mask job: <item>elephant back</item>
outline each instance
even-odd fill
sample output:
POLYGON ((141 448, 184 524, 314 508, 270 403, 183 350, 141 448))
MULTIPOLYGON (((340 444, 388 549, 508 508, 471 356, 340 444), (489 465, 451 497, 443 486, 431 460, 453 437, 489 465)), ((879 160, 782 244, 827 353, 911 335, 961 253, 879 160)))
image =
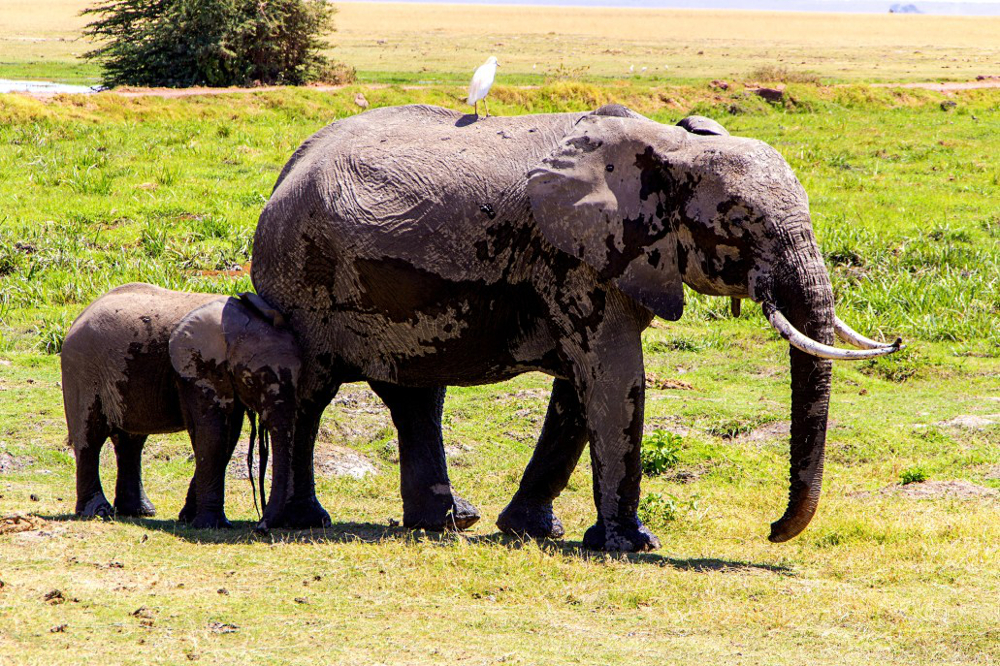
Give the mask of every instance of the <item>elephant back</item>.
POLYGON ((271 288, 272 283, 286 278, 289 271, 307 270, 320 279, 340 260, 404 257, 417 268, 452 279, 496 279, 475 249, 490 241, 490 228, 523 225, 528 217, 524 186, 527 171, 550 150, 583 114, 560 114, 480 119, 442 108, 416 105, 374 110, 331 124, 306 141, 287 164, 259 221, 254 246, 253 280, 257 291, 281 308, 287 307, 271 288))
POLYGON ((98 398, 110 425, 132 432, 172 432, 179 428, 173 375, 168 352, 168 343, 171 331, 186 314, 198 306, 221 297, 214 294, 178 292, 142 283, 132 283, 115 288, 95 301, 76 319, 66 335, 61 360, 68 415, 90 407, 91 398, 98 398), (88 403, 76 405, 77 400, 88 403))

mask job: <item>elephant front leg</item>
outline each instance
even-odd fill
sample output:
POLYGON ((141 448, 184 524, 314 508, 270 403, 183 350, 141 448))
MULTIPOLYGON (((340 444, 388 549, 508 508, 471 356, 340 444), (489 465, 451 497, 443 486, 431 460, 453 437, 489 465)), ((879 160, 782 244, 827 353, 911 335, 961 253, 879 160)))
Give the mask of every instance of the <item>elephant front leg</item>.
POLYGON ((389 408, 398 433, 402 498, 404 509, 403 523, 406 527, 433 530, 466 529, 479 520, 480 514, 473 505, 454 493, 449 480, 441 430, 445 388, 410 388, 378 382, 371 382, 371 387, 389 408))
POLYGON ((590 439, 594 498, 598 513, 597 523, 588 529, 583 540, 584 547, 598 550, 635 552, 653 550, 660 546, 659 540, 642 524, 637 515, 640 493, 641 470, 640 453, 644 412, 644 376, 639 331, 629 331, 624 325, 605 320, 598 331, 608 332, 607 336, 591 342, 591 352, 583 356, 583 364, 576 376, 583 378, 578 386, 585 410, 590 439))
POLYGON ((192 382, 185 382, 181 389, 182 403, 195 457, 195 470, 192 484, 194 491, 193 498, 189 488, 188 497, 180 516, 181 520, 188 521, 192 527, 202 529, 232 528, 224 512, 225 486, 225 472, 242 425, 243 407, 238 404, 225 405, 216 392, 206 392, 192 382))
POLYGON ((565 488, 587 442, 588 434, 584 411, 572 382, 562 379, 555 379, 541 435, 520 483, 519 489, 497 520, 497 525, 503 532, 516 536, 536 538, 561 538, 564 534, 563 525, 554 514, 552 502, 565 488))
POLYGON ((132 435, 118 430, 112 436, 118 470, 114 507, 117 516, 140 517, 155 516, 155 509, 145 492, 142 480, 141 456, 147 435, 132 435))

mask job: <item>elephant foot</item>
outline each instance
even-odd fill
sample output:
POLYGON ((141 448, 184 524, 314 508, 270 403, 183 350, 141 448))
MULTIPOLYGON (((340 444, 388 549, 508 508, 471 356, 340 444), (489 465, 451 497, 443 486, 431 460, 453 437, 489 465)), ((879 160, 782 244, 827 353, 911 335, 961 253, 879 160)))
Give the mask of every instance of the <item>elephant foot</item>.
POLYGON ((449 519, 449 527, 459 530, 466 530, 480 520, 481 515, 475 506, 460 496, 453 494, 454 503, 449 519))
POLYGON ((472 526, 480 519, 480 513, 471 503, 451 491, 446 485, 447 491, 439 493, 421 494, 420 499, 404 498, 404 510, 403 525, 410 529, 422 529, 430 531, 462 530, 472 526))
POLYGON ((130 517, 151 517, 156 515, 156 511, 154 507, 147 497, 143 496, 137 500, 128 499, 124 500, 116 496, 114 509, 117 516, 130 517))
POLYGON ((583 542, 584 547, 593 550, 620 552, 645 552, 654 550, 659 548, 661 544, 658 538, 636 519, 628 524, 623 524, 611 521, 600 521, 588 529, 584 535, 583 542))
POLYGON ((86 518, 93 518, 98 517, 104 520, 111 520, 115 514, 115 510, 102 493, 98 493, 86 500, 78 500, 76 508, 76 514, 81 517, 86 518))
POLYGON ((270 528, 301 529, 321 529, 331 527, 332 521, 328 513, 320 504, 314 495, 308 500, 299 502, 293 499, 286 504, 276 516, 270 517, 265 511, 265 517, 258 526, 258 531, 265 531, 270 528))
POLYGON ((196 505, 186 502, 178 517, 178 521, 186 523, 190 523, 194 520, 197 513, 196 505))
POLYGON ((232 528, 232 524, 221 511, 217 513, 207 513, 196 515, 190 523, 190 526, 195 529, 228 529, 232 528))
POLYGON ((541 539, 548 538, 558 539, 564 536, 564 529, 560 520, 555 516, 551 503, 533 503, 515 499, 501 512, 498 518, 496 524, 501 531, 509 535, 525 538, 541 539))

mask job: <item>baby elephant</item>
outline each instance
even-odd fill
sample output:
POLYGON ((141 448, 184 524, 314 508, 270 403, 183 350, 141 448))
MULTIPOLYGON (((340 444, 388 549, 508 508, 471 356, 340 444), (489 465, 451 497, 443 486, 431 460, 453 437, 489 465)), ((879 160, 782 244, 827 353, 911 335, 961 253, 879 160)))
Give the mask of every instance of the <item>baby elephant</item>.
POLYGON ((141 451, 148 435, 188 430, 195 453, 195 471, 180 518, 200 528, 230 527, 223 508, 225 471, 241 432, 245 411, 255 412, 278 446, 290 448, 300 362, 299 348, 283 317, 253 293, 235 298, 212 294, 178 292, 138 283, 115 288, 90 305, 75 321, 66 336, 62 352, 62 382, 69 437, 77 459, 77 514, 84 516, 150 516, 156 513, 144 490, 141 477, 141 451), (113 439, 118 468, 114 510, 106 500, 99 477, 99 455, 106 438, 113 439))

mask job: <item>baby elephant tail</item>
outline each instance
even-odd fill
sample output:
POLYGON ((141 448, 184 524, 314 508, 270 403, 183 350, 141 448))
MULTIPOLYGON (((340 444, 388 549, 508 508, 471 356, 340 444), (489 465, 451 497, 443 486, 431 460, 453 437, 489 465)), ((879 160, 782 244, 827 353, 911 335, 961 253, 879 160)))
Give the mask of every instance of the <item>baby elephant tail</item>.
POLYGON ((250 436, 247 454, 248 477, 250 481, 253 495, 255 509, 261 517, 263 509, 266 505, 265 482, 267 465, 269 456, 269 433, 260 416, 252 412, 248 412, 250 424, 250 436), (257 507, 257 495, 254 478, 253 461, 255 438, 258 444, 258 455, 259 459, 257 480, 260 490, 260 508, 257 507))
POLYGON ((286 320, 284 315, 258 295, 251 292, 243 292, 238 295, 240 302, 271 322, 275 328, 282 328, 286 326, 286 320))

